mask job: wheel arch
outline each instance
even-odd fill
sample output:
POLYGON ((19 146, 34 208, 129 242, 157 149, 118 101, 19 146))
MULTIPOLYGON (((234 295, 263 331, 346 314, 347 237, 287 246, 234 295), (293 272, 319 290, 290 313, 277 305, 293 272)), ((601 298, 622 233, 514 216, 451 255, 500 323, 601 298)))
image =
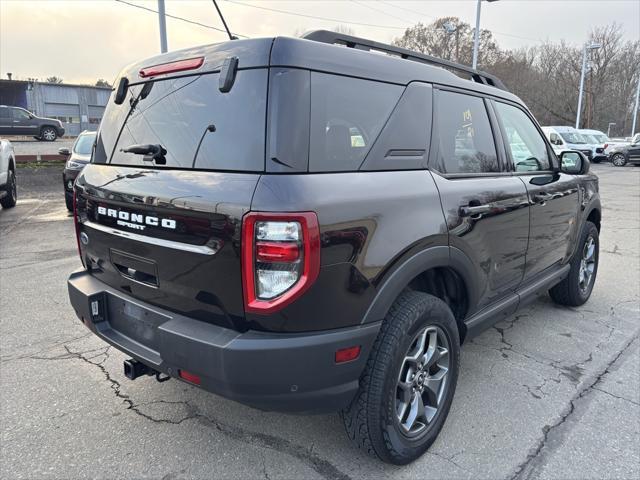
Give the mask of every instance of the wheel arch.
POLYGON ((461 250, 444 246, 435 246, 416 253, 401 260, 396 268, 391 271, 381 283, 376 294, 363 319, 362 323, 368 323, 378 321, 384 318, 395 301, 405 289, 410 288, 434 295, 444 300, 451 308, 457 321, 462 343, 466 334, 466 326, 464 321, 475 309, 478 299, 479 285, 472 261, 461 250), (443 285, 445 296, 433 289, 443 285), (455 288, 455 295, 450 296, 451 288, 455 288), (434 276, 437 282, 445 282, 433 285, 434 276))

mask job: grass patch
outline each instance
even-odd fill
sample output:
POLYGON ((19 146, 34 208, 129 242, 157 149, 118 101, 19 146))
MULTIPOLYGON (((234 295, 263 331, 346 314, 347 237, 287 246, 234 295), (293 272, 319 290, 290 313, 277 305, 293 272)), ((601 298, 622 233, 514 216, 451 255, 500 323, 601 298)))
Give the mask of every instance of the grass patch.
POLYGON ((47 162, 36 162, 18 163, 16 164, 17 168, 22 169, 35 169, 51 167, 64 167, 64 161, 51 161, 47 162))

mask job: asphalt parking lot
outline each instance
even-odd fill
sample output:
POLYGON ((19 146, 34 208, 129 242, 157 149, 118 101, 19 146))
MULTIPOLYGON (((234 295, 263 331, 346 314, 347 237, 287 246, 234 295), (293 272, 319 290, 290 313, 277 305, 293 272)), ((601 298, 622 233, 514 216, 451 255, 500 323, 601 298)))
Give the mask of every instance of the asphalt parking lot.
POLYGON ((450 416, 438 440, 424 457, 407 467, 392 467, 366 457, 349 443, 338 416, 293 416, 256 411, 174 380, 160 384, 150 377, 131 382, 124 377, 121 366, 125 356, 88 333, 67 302, 66 277, 79 266, 72 220, 65 209, 59 167, 18 170, 19 198, 17 208, 0 212, 0 477, 5 478, 326 478, 456 478, 640 478, 640 167, 615 168, 606 163, 591 167, 600 177, 603 206, 600 267, 592 299, 580 309, 557 308, 546 296, 463 346, 460 379, 450 416))

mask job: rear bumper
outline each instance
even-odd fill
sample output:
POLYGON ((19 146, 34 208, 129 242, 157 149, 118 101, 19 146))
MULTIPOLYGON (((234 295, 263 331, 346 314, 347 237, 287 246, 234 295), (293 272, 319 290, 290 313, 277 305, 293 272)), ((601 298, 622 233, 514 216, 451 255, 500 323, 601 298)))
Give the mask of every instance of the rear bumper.
POLYGON ((92 332, 118 349, 156 370, 176 378, 180 369, 198 375, 201 379, 200 388, 260 409, 289 412, 310 412, 319 413, 336 411, 347 406, 357 391, 359 379, 380 326, 379 323, 345 329, 299 334, 280 334, 252 331, 242 333, 193 319, 137 301, 97 280, 83 269, 73 273, 68 280, 70 301, 78 316, 92 332), (361 345, 361 355, 354 361, 337 365, 334 360, 336 349, 361 345), (98 301, 98 315, 92 315, 91 303, 98 301))

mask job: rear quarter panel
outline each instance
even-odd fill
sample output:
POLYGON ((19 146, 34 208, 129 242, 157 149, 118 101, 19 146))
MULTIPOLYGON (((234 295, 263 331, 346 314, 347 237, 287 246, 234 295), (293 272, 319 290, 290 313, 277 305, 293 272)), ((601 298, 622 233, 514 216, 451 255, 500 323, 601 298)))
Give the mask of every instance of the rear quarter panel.
POLYGON ((424 170, 389 172, 367 172, 285 175, 263 175, 258 183, 251 207, 251 211, 315 211, 319 220, 321 235, 321 270, 318 279, 303 296, 282 310, 269 316, 249 314, 246 320, 255 328, 277 331, 310 331, 344 327, 360 323, 377 292, 378 287, 391 267, 400 259, 413 252, 434 246, 448 246, 448 237, 437 189, 430 173, 424 170))

